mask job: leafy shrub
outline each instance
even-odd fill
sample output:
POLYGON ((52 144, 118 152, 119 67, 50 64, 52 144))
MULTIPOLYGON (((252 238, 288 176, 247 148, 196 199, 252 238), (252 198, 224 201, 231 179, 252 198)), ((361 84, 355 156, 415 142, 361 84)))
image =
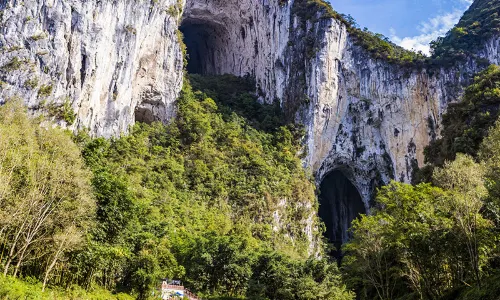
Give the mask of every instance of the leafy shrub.
POLYGON ((17 70, 21 68, 23 62, 17 57, 13 57, 10 61, 10 62, 3 66, 2 69, 7 72, 11 72, 17 70))
POLYGON ((26 88, 33 89, 37 87, 38 85, 38 78, 36 77, 29 79, 25 81, 24 85, 26 88))
POLYGON ((441 166, 446 160, 450 161, 455 158, 456 153, 463 153, 476 156, 480 145, 484 138, 487 134, 489 129, 497 120, 500 107, 500 67, 493 65, 476 76, 473 83, 466 89, 463 98, 460 102, 450 104, 447 111, 443 116, 441 138, 434 141, 425 149, 426 162, 430 163, 437 166, 441 166))
POLYGON ((43 85, 39 88, 38 95, 40 97, 46 97, 50 96, 53 90, 53 86, 51 85, 43 85))
POLYGON ((62 104, 54 103, 50 103, 47 107, 49 115, 56 118, 56 119, 63 120, 69 125, 72 125, 76 119, 76 114, 73 109, 69 99, 66 99, 62 104))

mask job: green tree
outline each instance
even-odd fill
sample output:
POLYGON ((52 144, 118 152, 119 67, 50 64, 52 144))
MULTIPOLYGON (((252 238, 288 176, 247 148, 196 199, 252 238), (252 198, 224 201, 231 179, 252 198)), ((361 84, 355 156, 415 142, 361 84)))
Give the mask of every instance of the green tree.
POLYGON ((324 300, 347 300, 354 299, 354 294, 346 289, 342 283, 338 269, 335 264, 324 259, 320 260, 316 259, 302 260, 294 260, 287 256, 276 252, 265 251, 258 257, 253 268, 253 274, 247 294, 248 299, 290 300, 294 299, 305 300, 319 299, 324 300))
POLYGON ((90 187, 90 173, 84 168, 78 147, 73 143, 69 134, 59 129, 41 128, 38 120, 28 118, 25 108, 18 101, 10 101, 0 108, 0 238, 2 254, 1 260, 4 275, 11 274, 15 277, 25 268, 36 266, 35 276, 43 274, 44 287, 56 265, 61 263, 67 252, 81 246, 85 234, 93 221, 95 206, 90 187))
POLYGON ((473 271, 475 281, 480 285, 482 275, 481 268, 485 266, 492 246, 490 242, 492 238, 489 233, 492 224, 481 215, 484 204, 483 200, 487 197, 487 190, 484 183, 485 170, 483 166, 477 163, 469 156, 458 154, 456 158, 453 162, 446 163, 442 169, 437 169, 434 173, 434 181, 437 185, 450 192, 447 203, 449 208, 454 225, 455 235, 462 240, 468 253, 468 258, 470 266, 473 271))
POLYGON ((485 190, 482 179, 482 167, 478 165, 469 157, 459 155, 455 161, 436 171, 435 180, 443 189, 426 184, 421 184, 414 186, 394 182, 380 189, 376 197, 377 207, 370 216, 363 216, 352 224, 353 239, 346 245, 345 271, 354 279, 353 285, 361 284, 361 294, 369 296, 374 295, 381 299, 392 299, 413 292, 426 299, 439 299, 451 290, 462 287, 464 282, 480 282, 483 268, 491 255, 492 238, 489 232, 491 224, 480 215, 485 190), (406 290, 405 285, 410 286, 410 291, 406 290))
POLYGON ((219 236, 215 233, 209 233, 201 237, 197 238, 194 242, 184 263, 186 270, 186 281, 197 290, 201 292, 213 295, 225 295, 233 297, 244 295, 247 287, 248 281, 252 273, 253 252, 246 241, 236 236, 219 236))
POLYGON ((500 121, 497 120, 494 127, 491 128, 488 135, 481 145, 479 156, 485 167, 486 186, 488 189, 489 196, 486 202, 486 208, 488 211, 489 216, 495 223, 497 227, 500 226, 500 121))
POLYGON ((373 288, 380 299, 393 299, 400 293, 403 286, 403 279, 411 288, 415 292, 427 298, 439 298, 450 284, 449 273, 446 267, 450 262, 447 258, 445 248, 434 247, 440 238, 446 237, 447 232, 451 226, 449 220, 441 214, 444 205, 445 193, 439 189, 426 184, 414 186, 393 182, 389 185, 381 188, 376 199, 379 208, 370 216, 365 216, 358 220, 354 221, 352 226, 353 238, 346 246, 346 251, 349 256, 346 260, 347 270, 360 278, 362 282, 373 288))
POLYGON ((385 220, 383 216, 374 217, 370 217, 362 215, 359 219, 352 221, 351 229, 354 233, 353 237, 344 248, 347 255, 343 260, 343 268, 349 276, 348 280, 353 287, 360 289, 361 294, 370 294, 373 288, 379 299, 394 299, 394 295, 397 287, 400 282, 400 267, 395 259, 397 253, 393 246, 390 245, 391 240, 389 225, 389 221, 385 220))

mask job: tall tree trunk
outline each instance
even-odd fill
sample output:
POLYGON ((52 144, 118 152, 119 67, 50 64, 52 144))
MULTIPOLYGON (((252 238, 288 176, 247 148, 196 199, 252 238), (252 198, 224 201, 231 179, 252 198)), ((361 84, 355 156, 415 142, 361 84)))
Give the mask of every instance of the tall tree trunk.
POLYGON ((29 247, 24 247, 18 259, 18 261, 16 265, 15 270, 13 274, 13 277, 16 277, 20 267, 23 261, 26 251, 26 249, 29 247))
POLYGON ((12 257, 9 257, 9 258, 6 263, 4 268, 4 272, 3 273, 4 277, 7 276, 8 270, 10 265, 12 261, 12 257))
POLYGON ((4 268, 4 277, 7 275, 10 265, 11 264, 13 259, 15 256, 14 254, 16 246, 22 231, 23 231, 24 227, 26 224, 26 220, 25 220, 17 232, 10 250, 8 255, 8 259, 6 264, 4 268))
POLYGON ((49 277, 50 273, 56 264, 60 254, 61 254, 64 244, 66 240, 66 236, 65 239, 62 240, 59 246, 54 255, 54 257, 50 265, 48 266, 44 276, 43 284, 42 288, 42 292, 44 291, 49 277))

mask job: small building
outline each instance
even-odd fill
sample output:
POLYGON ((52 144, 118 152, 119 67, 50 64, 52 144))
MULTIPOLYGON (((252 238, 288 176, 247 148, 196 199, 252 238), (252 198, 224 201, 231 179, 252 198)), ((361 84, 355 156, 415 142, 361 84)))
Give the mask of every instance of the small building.
POLYGON ((197 296, 192 293, 183 286, 181 281, 177 280, 169 280, 167 279, 162 282, 160 290, 162 300, 175 300, 182 299, 197 300, 201 300, 197 296))

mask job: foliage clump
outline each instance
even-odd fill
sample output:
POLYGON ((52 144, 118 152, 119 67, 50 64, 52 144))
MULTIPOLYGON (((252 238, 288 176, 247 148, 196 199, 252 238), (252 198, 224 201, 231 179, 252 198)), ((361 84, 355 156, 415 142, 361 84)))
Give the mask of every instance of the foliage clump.
POLYGON ((13 57, 9 62, 2 67, 2 70, 6 72, 12 72, 20 69, 22 65, 23 61, 17 57, 13 57))
POLYGON ((463 153, 476 157, 478 152, 479 147, 484 138, 488 133, 489 128, 493 126, 498 117, 500 106, 500 67, 492 64, 489 68, 475 76, 474 81, 470 86, 466 88, 463 98, 460 102, 449 104, 447 112, 443 116, 442 127, 442 137, 434 141, 425 149, 426 161, 432 165, 441 166, 448 160, 454 160, 456 153, 463 153))
POLYGON ((76 114, 73 109, 71 103, 69 99, 67 99, 62 103, 51 103, 47 105, 47 110, 49 115, 59 120, 64 120, 68 125, 72 125, 76 119, 76 114))
POLYGON ((25 87, 31 89, 33 89, 37 87, 39 82, 38 77, 34 77, 25 81, 24 86, 25 87))
POLYGON ((51 95, 53 90, 53 86, 51 85, 41 85, 38 91, 38 97, 47 97, 51 95))
POLYGON ((431 43, 432 58, 446 64, 451 65, 458 61, 463 60, 469 57, 482 47, 484 43, 494 36, 500 34, 500 2, 493 0, 476 0, 464 14, 459 23, 444 36, 439 38, 431 43))

